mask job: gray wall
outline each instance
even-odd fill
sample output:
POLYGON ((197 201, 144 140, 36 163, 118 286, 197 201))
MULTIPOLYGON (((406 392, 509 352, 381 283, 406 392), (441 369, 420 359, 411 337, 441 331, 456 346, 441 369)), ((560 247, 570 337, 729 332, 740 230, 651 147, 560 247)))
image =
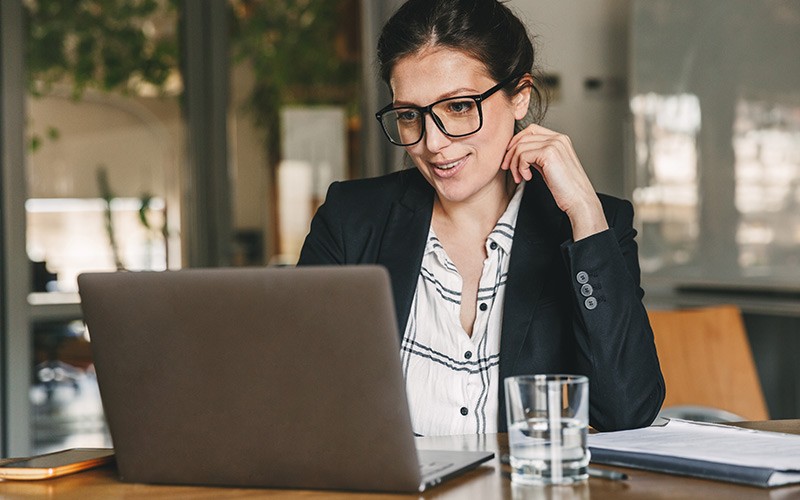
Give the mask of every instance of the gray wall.
POLYGON ((535 39, 539 63, 544 72, 558 77, 560 85, 545 120, 545 125, 569 136, 596 190, 618 196, 629 197, 630 193, 626 191, 624 141, 628 106, 625 85, 627 70, 628 28, 630 13, 628 0, 516 0, 506 4, 518 13, 535 39))

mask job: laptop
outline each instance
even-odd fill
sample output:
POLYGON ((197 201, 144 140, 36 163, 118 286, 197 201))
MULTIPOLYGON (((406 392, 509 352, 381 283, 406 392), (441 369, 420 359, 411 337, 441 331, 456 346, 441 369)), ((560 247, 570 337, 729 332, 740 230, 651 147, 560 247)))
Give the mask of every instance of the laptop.
POLYGON ((379 266, 335 266, 302 268, 202 269, 161 272, 85 273, 78 278, 82 307, 89 332, 102 402, 114 446, 120 479, 127 482, 252 487, 418 492, 475 467, 495 456, 490 452, 416 450, 399 356, 399 341, 388 273, 379 266))

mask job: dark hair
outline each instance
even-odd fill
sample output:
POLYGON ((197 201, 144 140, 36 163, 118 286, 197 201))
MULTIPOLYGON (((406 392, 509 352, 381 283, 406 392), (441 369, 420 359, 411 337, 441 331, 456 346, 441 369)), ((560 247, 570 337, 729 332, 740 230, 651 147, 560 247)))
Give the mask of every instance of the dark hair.
POLYGON ((407 0, 383 26, 377 47, 380 75, 384 82, 389 86, 392 71, 398 60, 428 46, 442 46, 465 52, 483 63, 494 80, 498 82, 512 75, 519 76, 504 89, 508 96, 520 91, 519 81, 526 73, 533 76, 534 83, 531 87, 531 103, 526 117, 516 125, 520 128, 529 123, 538 123, 543 119, 547 106, 547 99, 535 76, 533 44, 523 23, 499 0, 407 0))

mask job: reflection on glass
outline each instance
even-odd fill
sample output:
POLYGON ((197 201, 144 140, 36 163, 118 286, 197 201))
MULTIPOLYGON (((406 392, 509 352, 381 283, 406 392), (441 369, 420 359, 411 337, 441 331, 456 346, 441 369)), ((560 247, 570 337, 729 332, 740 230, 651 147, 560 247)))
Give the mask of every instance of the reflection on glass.
POLYGON ((652 272, 671 264, 687 263, 695 252, 699 226, 697 137, 701 124, 701 112, 698 97, 689 94, 673 95, 661 95, 649 93, 633 96, 630 105, 634 121, 637 188, 632 193, 642 231, 643 244, 640 259, 643 271, 652 272))
POLYGON ((800 292, 800 218, 798 191, 800 184, 800 59, 795 48, 800 46, 800 3, 765 0, 633 0, 632 11, 630 82, 634 128, 636 193, 634 198, 640 221, 643 271, 655 280, 684 287, 800 292))
POLYGON ((230 48, 232 65, 230 120, 233 124, 232 151, 234 225, 239 234, 262 235, 266 248, 256 254, 264 257, 260 263, 246 257, 248 245, 242 241, 233 262, 245 265, 294 264, 314 213, 331 181, 350 178, 357 169, 361 62, 361 2, 357 0, 229 0, 232 11, 230 48))
MULTIPOLYGON (((181 187, 180 174, 184 159, 185 132, 179 97, 184 87, 178 62, 177 1, 159 1, 25 0, 27 76, 28 199, 26 203, 27 249, 32 269, 34 292, 73 292, 77 290, 76 277, 80 272, 178 268, 181 264, 180 225, 181 187)), ((88 342, 73 293, 44 293, 30 297, 34 354, 30 394, 34 453, 77 446, 109 446, 88 342)))
POLYGON ((75 277, 82 271, 100 271, 121 268, 136 270, 157 270, 180 267, 178 174, 183 156, 183 124, 178 100, 174 97, 146 97, 134 95, 125 98, 88 91, 77 101, 67 96, 63 89, 46 96, 31 98, 29 108, 30 134, 40 138, 48 128, 59 131, 56 138, 45 140, 30 152, 28 159, 29 170, 28 233, 28 249, 31 260, 46 262, 49 271, 58 275, 58 291, 76 291, 75 277), (104 209, 105 200, 111 201, 113 216, 108 224, 104 209))
MULTIPOLYGON (((762 268, 766 274, 770 268, 788 268, 800 266, 800 106, 784 105, 758 101, 740 100, 737 106, 732 141, 735 154, 735 203, 738 219, 735 239, 738 249, 738 263, 743 273, 754 277, 762 268)), ((701 126, 701 113, 699 101, 696 96, 686 94, 666 96, 651 93, 634 96, 630 101, 634 120, 637 187, 634 192, 643 243, 641 263, 644 272, 654 272, 671 265, 688 263, 694 258, 699 226, 698 136, 701 126)))
POLYGON ((100 396, 92 363, 91 351, 87 332, 82 321, 42 321, 35 324, 33 330, 33 345, 34 353, 33 382, 29 392, 34 439, 33 454, 40 454, 75 447, 112 447, 112 442, 104 421, 100 396))
POLYGON ((740 100, 737 106, 733 140, 736 162, 736 207, 740 215, 736 238, 739 248, 739 265, 754 272, 771 267, 780 268, 797 268, 800 264, 800 105, 785 105, 760 101, 740 100))
POLYGON ((79 272, 101 270, 115 270, 118 266, 128 270, 166 270, 166 242, 160 229, 165 225, 165 204, 162 198, 148 199, 146 209, 140 199, 118 198, 111 201, 110 205, 101 199, 59 199, 30 199, 26 202, 28 241, 28 254, 34 262, 47 262, 47 269, 57 277, 44 288, 48 291, 77 292, 76 279, 79 272), (109 214, 112 219, 114 244, 111 244, 107 221, 109 214))
POLYGON ((331 181, 347 179, 347 122, 345 109, 337 106, 286 106, 281 113, 281 124, 283 133, 282 150, 283 158, 278 168, 278 206, 280 237, 280 258, 291 263, 296 261, 308 230, 311 218, 323 200, 331 181))

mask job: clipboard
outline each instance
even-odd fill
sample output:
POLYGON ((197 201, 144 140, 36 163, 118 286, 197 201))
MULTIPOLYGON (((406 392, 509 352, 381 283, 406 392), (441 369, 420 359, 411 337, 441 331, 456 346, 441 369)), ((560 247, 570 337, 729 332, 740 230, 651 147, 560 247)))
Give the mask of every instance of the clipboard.
POLYGON ((672 419, 641 429, 593 434, 588 437, 588 443, 592 456, 592 462, 729 482, 767 488, 800 483, 800 435, 787 434, 747 429, 727 425, 672 419))

